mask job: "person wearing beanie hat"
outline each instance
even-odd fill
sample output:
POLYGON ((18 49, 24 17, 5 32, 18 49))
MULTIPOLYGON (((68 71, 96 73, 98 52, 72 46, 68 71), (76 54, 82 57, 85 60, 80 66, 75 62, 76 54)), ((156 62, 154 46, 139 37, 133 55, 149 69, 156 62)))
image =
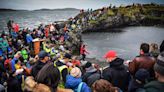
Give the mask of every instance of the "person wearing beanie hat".
POLYGON ((163 52, 158 56, 157 61, 154 66, 154 68, 155 72, 156 72, 164 76, 164 52, 163 52))
POLYGON ((163 52, 158 56, 157 61, 154 66, 155 76, 157 80, 156 81, 152 81, 144 86, 144 90, 147 92, 163 92, 164 90, 164 52, 163 52))
POLYGON ((135 79, 139 80, 140 82, 145 83, 146 82, 146 78, 147 80, 150 76, 149 72, 145 69, 140 69, 136 72, 135 77, 135 79))
POLYGON ((84 65, 85 71, 82 77, 83 82, 86 82, 89 87, 93 86, 92 85, 95 81, 100 79, 101 77, 101 75, 99 71, 93 66, 91 62, 87 62, 85 66, 84 65))
POLYGON ((139 89, 143 88, 146 83, 146 81, 149 77, 150 76, 149 72, 145 69, 140 69, 136 72, 135 76, 136 77, 132 79, 129 84, 128 88, 128 92, 138 92, 139 89))
POLYGON ((67 75, 66 80, 65 87, 71 89, 75 91, 73 92, 91 92, 90 88, 88 87, 86 83, 82 82, 81 75, 81 71, 78 67, 74 67, 70 72, 70 73, 71 74, 67 75), (79 90, 81 91, 78 91, 79 90))
POLYGON ((80 69, 77 67, 73 67, 75 68, 71 69, 70 74, 72 76, 78 78, 80 78, 82 74, 80 69))
POLYGON ((103 79, 107 80, 113 84, 115 86, 119 87, 122 91, 126 91, 127 89, 126 90, 128 83, 129 85, 129 81, 130 75, 125 65, 123 64, 124 60, 118 57, 116 51, 112 50, 109 50, 104 56, 105 60, 106 58, 107 63, 109 63, 109 66, 103 70, 102 75, 103 79))

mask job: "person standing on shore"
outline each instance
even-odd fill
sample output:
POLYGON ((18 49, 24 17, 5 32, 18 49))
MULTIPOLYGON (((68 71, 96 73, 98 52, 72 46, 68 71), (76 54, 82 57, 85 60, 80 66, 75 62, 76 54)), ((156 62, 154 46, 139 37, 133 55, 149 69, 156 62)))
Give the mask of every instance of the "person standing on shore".
POLYGON ((82 43, 80 50, 80 55, 82 56, 81 60, 85 61, 86 56, 86 52, 88 55, 89 53, 86 49, 86 45, 83 45, 82 43))
POLYGON ((9 29, 9 34, 11 34, 12 28, 12 24, 15 22, 13 20, 9 20, 7 23, 8 31, 9 29))

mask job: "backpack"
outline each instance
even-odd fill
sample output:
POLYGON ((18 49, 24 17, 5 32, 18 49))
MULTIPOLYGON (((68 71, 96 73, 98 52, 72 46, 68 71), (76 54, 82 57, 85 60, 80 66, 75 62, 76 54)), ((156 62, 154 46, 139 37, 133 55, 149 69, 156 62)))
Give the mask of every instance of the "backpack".
POLYGON ((73 92, 81 92, 82 87, 83 83, 82 81, 78 86, 78 88, 73 90, 75 91, 73 92))

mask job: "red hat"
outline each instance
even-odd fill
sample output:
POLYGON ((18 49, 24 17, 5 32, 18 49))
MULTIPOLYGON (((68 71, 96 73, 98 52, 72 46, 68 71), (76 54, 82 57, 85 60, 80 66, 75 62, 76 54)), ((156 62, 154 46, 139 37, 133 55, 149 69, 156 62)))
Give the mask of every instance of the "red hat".
POLYGON ((112 50, 110 50, 102 57, 107 58, 112 58, 117 56, 117 55, 116 51, 112 50))

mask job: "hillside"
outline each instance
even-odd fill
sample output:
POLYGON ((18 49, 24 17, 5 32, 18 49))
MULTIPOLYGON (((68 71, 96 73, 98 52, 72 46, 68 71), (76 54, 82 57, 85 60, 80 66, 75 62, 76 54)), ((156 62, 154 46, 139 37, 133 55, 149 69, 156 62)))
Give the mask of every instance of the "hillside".
POLYGON ((153 26, 155 25, 160 26, 164 26, 164 6, 162 5, 155 4, 151 3, 153 4, 136 4, 125 6, 116 7, 114 6, 105 7, 97 10, 92 11, 88 11, 81 13, 74 18, 78 19, 83 24, 82 28, 84 31, 88 30, 95 31, 108 30, 109 28, 113 28, 129 26, 137 26, 141 25, 148 26, 153 26))

